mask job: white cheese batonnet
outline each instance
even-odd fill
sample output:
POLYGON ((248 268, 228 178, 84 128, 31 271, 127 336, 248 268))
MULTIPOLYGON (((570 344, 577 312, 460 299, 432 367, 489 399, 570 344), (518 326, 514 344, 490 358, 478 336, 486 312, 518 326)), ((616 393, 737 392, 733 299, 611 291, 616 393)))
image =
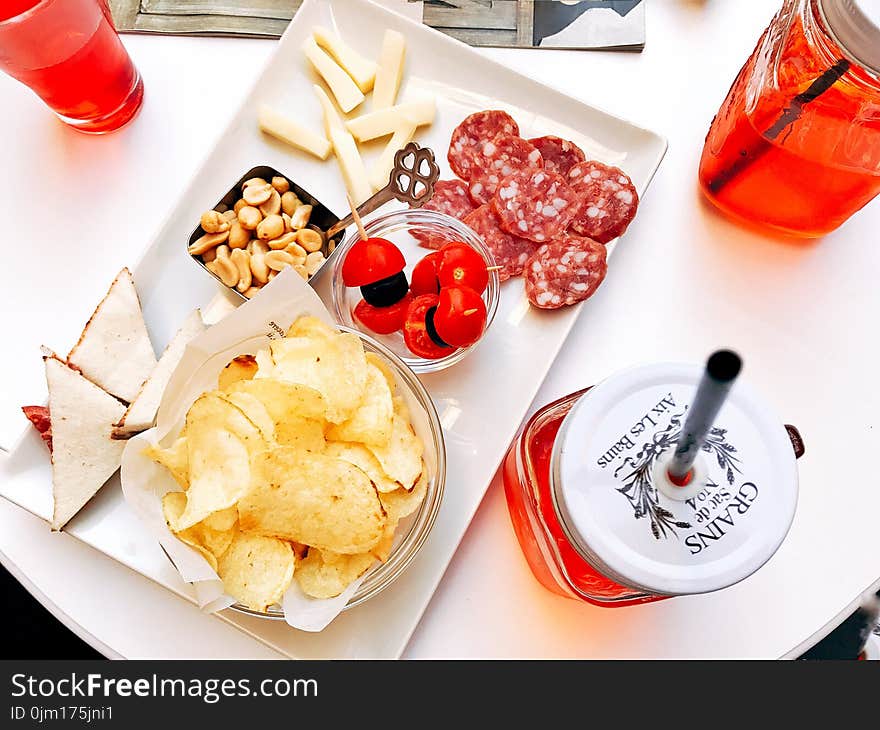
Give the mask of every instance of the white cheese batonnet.
POLYGON ((318 134, 313 132, 292 119, 263 104, 259 109, 258 122, 262 131, 290 145, 307 152, 322 160, 326 160, 330 153, 332 148, 330 141, 318 134))
POLYGON ((373 108, 378 110, 394 106, 401 83, 405 63, 406 43, 403 35, 393 30, 386 30, 383 40, 373 92, 373 108))
POLYGON ((336 130, 345 131, 344 122, 333 102, 321 86, 315 84, 313 88, 322 108, 324 128, 325 135, 329 138, 332 130, 336 130))
POLYGON ((365 58, 347 44, 337 35, 322 26, 318 26, 313 29, 313 36, 318 45, 328 52, 333 58, 345 71, 357 85, 361 92, 365 94, 373 89, 377 68, 377 64, 365 58))
POLYGON ((390 135, 397 131, 404 118, 418 126, 428 125, 433 123, 436 113, 436 100, 432 98, 426 98, 400 104, 359 116, 346 122, 347 129, 359 142, 363 142, 390 135))
POLYGON ((355 205, 359 205, 372 195, 372 189, 370 185, 364 164, 352 135, 342 129, 333 129, 330 135, 335 155, 347 189, 355 205))
POLYGON ((326 83, 342 111, 346 113, 350 112, 364 101, 364 95, 349 75, 322 49, 318 46, 314 39, 309 37, 303 45, 303 51, 306 57, 316 71, 326 83))
POLYGON ((369 181, 374 191, 384 188, 388 184, 396 153, 412 140, 418 125, 405 118, 394 133, 370 172, 369 181))

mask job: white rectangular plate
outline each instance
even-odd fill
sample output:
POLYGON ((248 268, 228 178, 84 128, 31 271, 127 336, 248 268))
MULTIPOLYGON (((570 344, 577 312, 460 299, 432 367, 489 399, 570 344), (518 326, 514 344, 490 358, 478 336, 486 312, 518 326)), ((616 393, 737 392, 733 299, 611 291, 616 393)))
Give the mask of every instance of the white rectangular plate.
MULTIPOLYGON (((297 14, 241 108, 135 270, 135 278, 154 345, 160 352, 190 309, 208 304, 217 294, 217 284, 189 259, 184 246, 201 212, 213 206, 241 174, 257 164, 268 164, 286 173, 339 214, 346 209, 344 190, 334 162, 320 162, 260 135, 256 121, 257 105, 267 101, 295 113, 307 125, 320 129, 320 113, 311 88, 315 81, 299 49, 315 24, 331 26, 366 56, 376 57, 385 28, 397 29, 408 38, 407 79, 401 99, 429 91, 438 97, 438 115, 432 127, 422 130, 416 140, 435 149, 445 178, 452 176, 444 157, 452 130, 469 112, 502 107, 511 110, 526 137, 552 132, 580 143, 589 156, 623 167, 643 195, 665 152, 665 139, 550 89, 489 60, 467 46, 365 0, 308 0, 297 14)), ((224 612, 223 618, 290 657, 399 657, 442 576, 537 391, 577 317, 579 307, 544 313, 528 307, 520 280, 505 283, 498 315, 481 345, 461 363, 445 372, 424 377, 444 427, 448 452, 448 474, 444 502, 431 536, 404 575, 380 596, 344 614, 320 634, 299 633, 283 624, 224 612)), ((180 595, 191 595, 159 548, 127 509, 115 478, 66 528, 71 534, 180 595)), ((51 475, 43 446, 36 437, 26 439, 10 458, 9 473, 16 475, 2 486, 3 495, 43 518, 51 514, 51 475)), ((326 295, 326 275, 316 288, 326 295)))

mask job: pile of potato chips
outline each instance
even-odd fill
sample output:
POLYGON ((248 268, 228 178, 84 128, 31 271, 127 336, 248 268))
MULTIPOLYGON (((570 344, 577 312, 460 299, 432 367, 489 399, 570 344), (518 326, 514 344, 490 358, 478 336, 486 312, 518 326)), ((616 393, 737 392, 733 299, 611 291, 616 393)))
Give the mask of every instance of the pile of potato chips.
POLYGON ((169 448, 149 447, 145 454, 168 469, 183 491, 167 493, 162 500, 165 518, 174 535, 200 552, 218 573, 227 592, 245 606, 261 612, 279 602, 294 578, 306 594, 319 599, 337 596, 376 562, 388 560, 399 520, 416 511, 426 495, 428 478, 422 457, 423 445, 413 430, 405 400, 396 393, 396 380, 383 359, 365 351, 357 335, 338 332, 313 317, 299 318, 284 338, 272 341, 267 351, 235 358, 219 376, 218 389, 202 394, 189 409, 181 434, 169 448))

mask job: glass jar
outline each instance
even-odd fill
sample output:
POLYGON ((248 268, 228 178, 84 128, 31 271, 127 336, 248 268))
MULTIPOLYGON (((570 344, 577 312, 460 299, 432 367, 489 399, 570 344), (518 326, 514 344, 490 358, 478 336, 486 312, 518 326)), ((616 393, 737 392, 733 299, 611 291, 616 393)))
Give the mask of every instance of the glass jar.
POLYGON ((540 583, 556 594, 602 606, 626 606, 681 595, 718 590, 748 577, 774 554, 792 524, 797 498, 794 438, 746 383, 735 384, 697 461, 694 482, 684 489, 665 481, 665 464, 674 448, 702 370, 689 365, 661 364, 630 369, 543 407, 528 420, 504 458, 503 481, 513 528, 531 570, 540 583))
POLYGON ((708 133, 699 169, 699 179, 703 192, 717 207, 737 218, 798 236, 819 237, 835 229, 880 193, 880 5, 863 0, 786 0, 733 84, 708 133))

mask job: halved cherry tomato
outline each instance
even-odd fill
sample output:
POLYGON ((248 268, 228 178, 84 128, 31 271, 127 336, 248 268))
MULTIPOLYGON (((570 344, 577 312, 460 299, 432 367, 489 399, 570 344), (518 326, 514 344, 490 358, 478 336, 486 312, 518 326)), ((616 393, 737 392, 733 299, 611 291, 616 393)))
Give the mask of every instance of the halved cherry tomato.
POLYGON ((437 272, 442 256, 438 250, 425 256, 418 262, 414 268, 411 276, 410 289, 414 296, 419 296, 425 294, 439 294, 440 287, 437 272))
POLYGON ((379 334, 390 334, 398 331, 403 328, 408 308, 413 296, 408 292, 399 302, 386 307, 374 307, 362 299, 355 307, 353 314, 354 318, 368 329, 379 334))
POLYGON ((404 341, 409 350, 418 357, 429 359, 439 359, 453 352, 455 348, 440 345, 433 341, 428 331, 427 318, 436 307, 440 298, 432 293, 414 297, 408 308, 404 328, 404 341))
POLYGON ((468 347, 479 340, 485 328, 487 316, 486 306, 481 296, 470 287, 453 285, 441 289, 433 319, 433 323, 437 333, 443 341, 455 347, 468 347))
POLYGON ((371 284, 394 276, 404 270, 406 262, 403 255, 397 246, 390 241, 380 238, 369 238, 355 243, 347 253, 342 265, 342 276, 344 284, 349 287, 359 287, 371 284))
POLYGON ((453 285, 462 285, 467 286, 474 290, 477 294, 481 294, 487 287, 489 278, 486 261, 478 251, 467 244, 462 242, 454 242, 445 244, 440 250, 441 260, 438 270, 438 277, 441 288, 453 285))

